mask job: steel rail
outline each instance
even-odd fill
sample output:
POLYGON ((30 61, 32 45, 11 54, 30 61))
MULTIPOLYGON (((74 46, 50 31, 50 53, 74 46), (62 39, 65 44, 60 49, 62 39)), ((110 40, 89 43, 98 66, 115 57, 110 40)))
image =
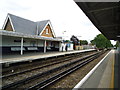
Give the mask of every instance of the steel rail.
MULTIPOLYGON (((76 56, 74 55, 72 55, 70 56, 56 58, 59 60, 63 59, 67 57, 68 58, 69 57, 76 56)), ((3 72, 3 69, 1 73, 5 73, 9 71, 10 70, 4 70, 3 72)), ((18 67, 18 66, 14 65, 16 66, 12 66, 8 68, 12 68, 12 69, 16 67, 17 69, 18 67)), ((53 62, 57 59, 55 58, 51 61, 53 62)), ((36 64, 40 63, 42 62, 39 62, 36 64)), ((36 65, 35 63, 34 65, 36 65)), ((21 67, 20 65, 19 68, 20 67, 21 67)), ((24 67, 26 67, 25 65, 24 67)), ((46 61, 47 61, 47 60, 46 59, 46 61)), ((44 63, 45 63, 45 62, 44 61, 44 63)), ((32 66, 33 66, 33 65, 32 64, 32 66)), ((24 66, 22 66, 22 67, 23 67, 24 66)), ((6 67, 6 69, 7 69, 7 68, 6 67)), ((1 78, 1 77, 0 76, 0 78, 1 78)))
MULTIPOLYGON (((31 71, 37 69, 45 67, 47 67, 47 65, 45 65, 42 67, 43 66, 33 68, 31 69, 24 70, 20 72, 11 73, 6 75, 0 76, 0 80, 2 78, 6 78, 7 77, 16 75, 20 74, 31 71)), ((73 59, 71 58, 77 55, 79 55, 77 57, 81 55, 81 53, 78 53, 74 55, 69 55, 65 57, 61 57, 57 58, 57 61, 60 60, 58 63, 60 63, 60 61, 63 62, 68 60, 65 59, 73 59), (65 60, 62 60, 63 59, 65 60)), ((57 64, 56 62, 56 58, 55 58, 51 61, 54 62, 57 64)), ((6 72, 9 70, 5 71, 6 72)), ((51 63, 51 65, 52 65, 52 64, 51 63)), ((54 65, 54 64, 53 63, 53 65, 54 65)), ((49 65, 48 64, 48 66, 49 66, 49 65)), ((14 66, 13 65, 13 67, 14 67, 14 66)), ((16 66, 15 65, 15 67, 16 67, 16 66)), ((17 68, 18 68, 18 67, 17 66, 17 68)), ((3 74, 3 71, 2 72, 3 74)))
POLYGON ((57 64, 68 61, 72 59, 73 58, 69 57, 64 60, 59 61, 51 63, 51 64, 44 65, 39 67, 36 67, 31 69, 23 70, 23 71, 10 74, 2 76, 0 76, 0 80, 2 78, 3 79, 4 78, 8 78, 8 77, 20 74, 32 71, 38 69, 44 68, 49 66, 57 64))
POLYGON ((74 64, 80 61, 88 58, 96 55, 100 53, 98 51, 97 53, 90 55, 85 56, 80 59, 76 61, 72 62, 69 63, 58 67, 50 70, 48 71, 46 71, 42 73, 40 73, 36 75, 29 77, 25 79, 20 80, 16 82, 14 82, 10 84, 3 86, 2 89, 6 89, 16 86, 14 85, 22 84, 26 83, 33 79, 38 79, 36 78, 42 77, 42 76, 52 72, 54 72, 64 67, 66 67, 70 65, 74 64))
POLYGON ((98 54, 98 55, 91 57, 87 60, 69 69, 59 73, 59 74, 56 75, 48 79, 36 84, 36 85, 33 86, 26 89, 27 90, 31 90, 36 89, 34 90, 39 90, 43 89, 56 81, 69 74, 80 68, 84 66, 95 59, 102 54, 98 54))

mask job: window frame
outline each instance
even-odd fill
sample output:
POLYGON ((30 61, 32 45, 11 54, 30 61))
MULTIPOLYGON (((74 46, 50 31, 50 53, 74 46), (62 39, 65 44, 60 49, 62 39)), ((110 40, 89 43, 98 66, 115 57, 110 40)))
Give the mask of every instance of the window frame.
POLYGON ((50 29, 46 28, 46 34, 49 34, 49 30, 50 29))

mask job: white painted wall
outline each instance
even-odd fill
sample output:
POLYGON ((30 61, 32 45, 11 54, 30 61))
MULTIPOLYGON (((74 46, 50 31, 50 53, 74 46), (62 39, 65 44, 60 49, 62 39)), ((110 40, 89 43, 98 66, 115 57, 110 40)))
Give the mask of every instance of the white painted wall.
POLYGON ((83 49, 94 49, 95 47, 96 46, 86 45, 82 45, 83 47, 83 49))
MULTIPOLYGON (((61 51, 62 51, 62 47, 63 47, 63 51, 66 51, 65 48, 67 44, 67 43, 61 43, 60 50, 61 51)), ((68 44, 70 44, 70 48, 69 46, 67 50, 69 51, 73 50, 73 44, 71 43, 68 44)))
MULTIPOLYGON (((46 46, 48 47, 54 47, 53 43, 52 46, 51 46, 51 42, 53 41, 47 41, 48 45, 46 46)), ((55 43, 55 47, 55 48, 59 48, 59 43, 55 43)))
POLYGON ((44 41, 42 40, 38 40, 38 46, 43 47, 44 47, 44 41))
MULTIPOLYGON (((3 36, 2 39, 2 43, 1 41, 0 46, 21 46, 21 42, 14 42, 14 40, 21 40, 21 38, 15 37, 11 37, 3 36)), ((44 45, 44 41, 43 40, 39 40, 29 39, 24 38, 22 39, 26 42, 23 43, 23 46, 36 46, 43 47, 44 45)))
POLYGON ((23 46, 30 46, 30 40, 24 38, 22 39, 26 42, 23 43, 23 46))
POLYGON ((70 43, 70 47, 68 47, 69 52, 71 50, 73 50, 73 45, 74 44, 70 43))
POLYGON ((0 44, 0 46, 20 46, 22 44, 19 42, 14 42, 14 38, 16 40, 20 40, 22 38, 12 37, 4 37, 3 35, 2 40, 2 44, 0 44))
MULTIPOLYGON (((0 46, 19 46, 20 47, 21 46, 21 42, 14 42, 14 40, 21 40, 21 38, 15 37, 3 36, 2 41, 1 43, 0 41, 0 46)), ((44 40, 38 40, 26 38, 24 38, 22 39, 26 42, 23 43, 23 46, 32 46, 30 47, 34 46, 39 47, 44 47, 44 40)), ((55 46, 55 48, 59 48, 59 43, 56 43, 55 46)), ((48 42, 48 46, 51 47, 51 41, 46 41, 48 42)))

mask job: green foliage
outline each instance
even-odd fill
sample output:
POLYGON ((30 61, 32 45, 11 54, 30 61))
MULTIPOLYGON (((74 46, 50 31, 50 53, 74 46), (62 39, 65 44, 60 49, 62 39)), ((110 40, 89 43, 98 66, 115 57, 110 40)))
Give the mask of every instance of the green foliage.
POLYGON ((94 45, 96 45, 96 47, 101 48, 106 48, 113 47, 113 46, 110 41, 111 40, 109 40, 102 34, 97 35, 94 39, 95 40, 91 40, 91 43, 94 45))
POLYGON ((65 40, 65 42, 70 42, 70 40, 65 40))
POLYGON ((118 40, 114 46, 116 47, 119 47, 119 42, 118 40))
POLYGON ((80 41, 80 45, 88 45, 88 41, 86 40, 80 40, 79 43, 80 41))

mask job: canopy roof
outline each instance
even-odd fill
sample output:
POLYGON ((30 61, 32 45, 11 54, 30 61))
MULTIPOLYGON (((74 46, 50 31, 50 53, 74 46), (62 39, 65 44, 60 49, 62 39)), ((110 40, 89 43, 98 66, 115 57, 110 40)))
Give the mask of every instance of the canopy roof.
POLYGON ((101 33, 105 35, 108 39, 113 40, 120 40, 120 2, 80 2, 80 0, 75 0, 76 3, 82 10, 91 21, 98 29, 101 33))

